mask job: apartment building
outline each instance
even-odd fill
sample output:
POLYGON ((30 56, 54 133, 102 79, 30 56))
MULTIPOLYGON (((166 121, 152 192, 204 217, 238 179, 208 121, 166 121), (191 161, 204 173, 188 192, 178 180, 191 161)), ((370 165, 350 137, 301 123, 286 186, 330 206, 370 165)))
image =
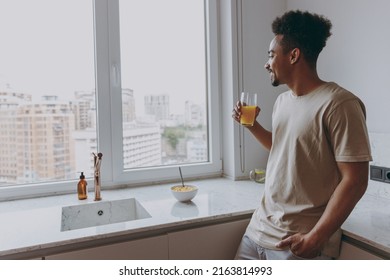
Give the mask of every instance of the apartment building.
POLYGON ((32 102, 28 95, 8 93, 2 93, 2 100, 0 109, 2 137, 0 139, 0 153, 3 159, 0 165, 0 177, 3 182, 23 184, 41 180, 48 180, 71 179, 74 173, 75 161, 73 140, 70 133, 74 130, 74 115, 71 110, 69 103, 58 101, 56 96, 44 96, 40 102, 32 102))

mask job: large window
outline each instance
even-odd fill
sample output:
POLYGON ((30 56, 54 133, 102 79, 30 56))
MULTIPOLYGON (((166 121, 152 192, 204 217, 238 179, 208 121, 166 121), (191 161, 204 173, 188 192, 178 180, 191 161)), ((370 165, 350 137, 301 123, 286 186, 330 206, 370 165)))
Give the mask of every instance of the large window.
POLYGON ((216 26, 216 1, 180 0, 0 0, 0 32, 2 39, 0 54, 0 190, 17 186, 44 191, 73 188, 79 172, 83 171, 89 177, 93 171, 93 153, 103 152, 102 173, 103 187, 126 183, 140 183, 170 180, 178 177, 178 164, 188 177, 217 175, 221 169, 218 122, 218 94, 216 26))

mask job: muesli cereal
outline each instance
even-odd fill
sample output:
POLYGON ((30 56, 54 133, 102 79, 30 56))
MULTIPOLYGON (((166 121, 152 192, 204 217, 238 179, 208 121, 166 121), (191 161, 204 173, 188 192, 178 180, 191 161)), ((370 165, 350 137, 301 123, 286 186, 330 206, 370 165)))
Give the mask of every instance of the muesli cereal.
POLYGON ((175 191, 180 192, 184 192, 191 191, 195 189, 196 188, 192 186, 188 186, 184 185, 185 186, 178 186, 172 187, 172 190, 175 191))

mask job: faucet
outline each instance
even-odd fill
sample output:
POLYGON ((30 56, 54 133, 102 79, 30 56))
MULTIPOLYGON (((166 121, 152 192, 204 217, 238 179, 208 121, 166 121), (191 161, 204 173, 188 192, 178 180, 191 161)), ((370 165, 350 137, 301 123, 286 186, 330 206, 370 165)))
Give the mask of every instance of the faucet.
POLYGON ((101 197, 100 188, 101 190, 100 179, 100 170, 101 162, 103 154, 102 153, 98 153, 97 155, 93 153, 94 157, 94 183, 95 201, 99 201, 102 199, 101 197))

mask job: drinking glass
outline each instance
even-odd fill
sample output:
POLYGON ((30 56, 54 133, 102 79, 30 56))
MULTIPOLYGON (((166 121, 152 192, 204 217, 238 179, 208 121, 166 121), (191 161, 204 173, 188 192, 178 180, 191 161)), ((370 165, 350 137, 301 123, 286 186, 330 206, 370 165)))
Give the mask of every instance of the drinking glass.
POLYGON ((266 172, 265 169, 257 168, 255 169, 250 171, 249 176, 250 180, 254 181, 258 183, 264 184, 265 182, 265 176, 266 172))
POLYGON ((253 126, 254 124, 255 119, 256 115, 257 99, 257 93, 242 92, 241 94, 241 98, 240 99, 242 107, 241 108, 241 112, 240 123, 245 126, 253 126))

